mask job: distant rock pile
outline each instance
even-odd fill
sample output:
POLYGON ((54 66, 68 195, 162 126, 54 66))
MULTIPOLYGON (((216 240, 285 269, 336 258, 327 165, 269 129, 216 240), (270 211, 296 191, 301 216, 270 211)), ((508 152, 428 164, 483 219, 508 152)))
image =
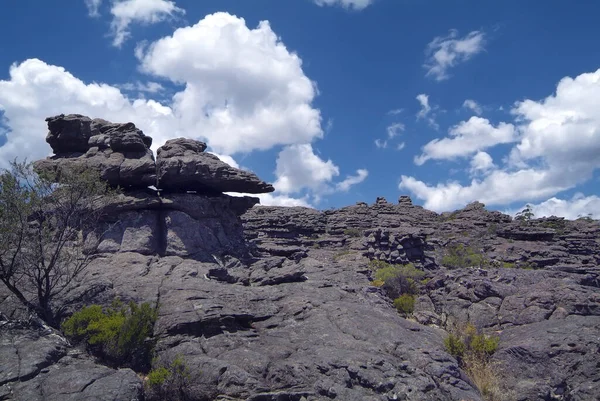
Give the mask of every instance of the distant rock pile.
POLYGON ((205 152, 206 144, 196 140, 181 138, 167 141, 165 145, 158 149, 156 162, 151 150, 152 138, 146 135, 132 123, 119 124, 100 119, 93 119, 77 114, 61 115, 47 118, 49 131, 46 140, 54 152, 53 156, 35 163, 35 167, 38 172, 57 172, 70 166, 94 169, 112 186, 128 190, 145 188, 152 186, 165 191, 183 193, 190 191, 206 194, 217 194, 225 192, 236 192, 257 194, 275 191, 273 186, 260 180, 255 174, 232 167, 220 160, 217 156, 205 152))

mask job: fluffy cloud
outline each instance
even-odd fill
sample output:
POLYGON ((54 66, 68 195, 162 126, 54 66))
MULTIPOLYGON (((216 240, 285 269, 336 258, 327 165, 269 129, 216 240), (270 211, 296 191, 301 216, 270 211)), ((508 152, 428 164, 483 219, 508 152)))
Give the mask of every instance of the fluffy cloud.
POLYGON ((510 172, 499 170, 494 170, 482 180, 473 179, 469 186, 464 186, 457 182, 452 181, 431 186, 410 176, 401 176, 400 189, 412 191, 418 198, 425 200, 424 207, 439 212, 459 208, 475 200, 488 204, 509 204, 515 201, 531 199, 543 199, 569 188, 571 184, 557 182, 552 173, 542 170, 524 169, 514 172, 510 172))
POLYGON ((310 143, 313 139, 323 137, 320 111, 310 106, 316 94, 315 85, 303 73, 301 59, 285 47, 266 21, 261 22, 256 29, 249 29, 243 19, 224 13, 217 13, 206 17, 195 25, 176 30, 172 36, 164 38, 152 44, 144 51, 138 52, 144 71, 185 85, 185 89, 174 97, 173 107, 181 121, 190 131, 201 134, 216 151, 230 154, 258 149, 268 149, 278 144, 310 143))
POLYGON ((484 33, 480 31, 473 31, 459 39, 457 30, 450 30, 448 35, 434 38, 428 45, 426 51, 427 59, 424 66, 427 70, 426 75, 434 77, 438 82, 449 78, 448 70, 457 65, 468 60, 473 56, 483 51, 485 43, 484 33))
POLYGON ((325 161, 315 154, 311 144, 299 144, 285 147, 279 154, 277 160, 275 174, 277 178, 274 184, 277 193, 286 194, 299 193, 306 189, 310 190, 316 202, 319 202, 321 196, 340 191, 348 191, 351 187, 364 181, 368 175, 368 171, 363 169, 357 170, 356 175, 346 177, 342 182, 334 183, 334 179, 340 175, 339 168, 330 160, 325 161))
POLYGON ((102 3, 102 0, 85 0, 85 4, 88 10, 88 15, 91 17, 98 17, 100 16, 99 11, 99 9, 102 3))
MULTIPOLYGON (((119 0, 114 2, 110 12, 113 17, 111 24, 111 31, 113 38, 113 46, 120 47, 131 35, 129 28, 132 23, 153 24, 160 22, 173 17, 178 14, 185 14, 185 10, 177 7, 173 1, 163 0, 119 0)), ((102 0, 85 0, 89 3, 95 3, 99 4, 102 0)))
POLYGON ((479 115, 483 114, 482 113, 482 109, 480 105, 475 101, 471 99, 464 100, 463 107, 470 110, 476 114, 479 115))
POLYGON ((472 174, 484 173, 495 168, 497 166, 493 162, 492 157, 487 153, 482 151, 478 151, 473 157, 470 164, 470 170, 472 174))
MULTIPOLYGON (((457 182, 440 183, 436 185, 429 185, 412 177, 403 176, 399 188, 412 190, 418 198, 425 200, 425 206, 439 211, 459 207, 474 200, 479 200, 492 205, 510 204, 517 201, 536 201, 549 198, 561 191, 569 189, 592 178, 594 171, 600 167, 600 109, 596 106, 600 101, 600 69, 594 72, 582 74, 573 79, 568 77, 561 80, 557 86, 556 93, 540 101, 528 100, 516 103, 512 111, 516 118, 519 141, 511 150, 508 163, 501 169, 495 169, 482 179, 473 179, 469 185, 463 185, 457 182)), ((496 138, 508 138, 508 133, 496 138)))
POLYGON ((299 192, 304 188, 308 188, 318 192, 322 192, 325 185, 335 177, 339 175, 339 169, 331 160, 325 161, 315 154, 310 144, 302 144, 289 146, 283 149, 278 155, 275 174, 278 178, 274 184, 276 190, 285 194, 299 192))
POLYGON ((37 59, 29 59, 20 64, 15 64, 10 67, 8 80, 0 80, 0 109, 4 114, 5 122, 9 129, 7 133, 7 142, 0 149, 0 167, 5 167, 7 162, 17 157, 32 160, 41 158, 49 154, 51 150, 44 140, 47 129, 44 119, 49 116, 65 113, 75 113, 104 118, 117 122, 132 121, 154 139, 154 144, 161 144, 168 139, 180 136, 178 131, 174 129, 177 125, 171 109, 152 100, 130 100, 122 94, 118 88, 109 85, 93 83, 87 84, 72 75, 63 68, 47 64, 37 59))
POLYGON ((374 0, 314 0, 315 3, 320 6, 329 6, 338 5, 350 9, 361 10, 365 8, 374 2, 374 0))
POLYGON ((427 160, 434 159, 440 160, 445 159, 453 159, 470 155, 476 152, 493 146, 498 144, 509 143, 515 141, 515 129, 512 124, 500 123, 497 127, 493 127, 487 119, 476 117, 471 117, 468 121, 464 121, 453 127, 449 130, 450 138, 436 139, 426 144, 422 149, 423 153, 415 158, 415 162, 418 166, 424 164, 427 160))
MULTIPOLYGON (((564 217, 567 219, 576 219, 580 217, 588 217, 588 215, 595 219, 600 219, 600 197, 594 195, 586 197, 579 193, 567 200, 554 197, 538 204, 530 204, 535 217, 544 217, 555 216, 564 217)), ((525 207, 523 207, 507 213, 514 215, 525 207)))
MULTIPOLYGON (((8 79, 0 81, 0 111, 4 113, 8 130, 6 144, 0 148, 0 162, 26 155, 33 160, 47 155, 51 149, 44 143, 45 131, 44 117, 62 113, 78 113, 119 122, 132 121, 154 138, 154 144, 159 145, 168 139, 181 136, 205 140, 214 151, 228 155, 276 146, 310 142, 322 136, 320 111, 310 105, 316 95, 314 84, 303 74, 300 58, 287 50, 265 21, 253 30, 246 28, 244 20, 222 13, 208 16, 193 27, 178 29, 172 37, 167 37, 149 46, 141 55, 144 70, 186 85, 185 89, 174 95, 171 106, 163 105, 153 100, 131 99, 124 95, 118 87, 100 83, 86 83, 75 77, 63 68, 33 59, 11 66, 8 79)), ((153 84, 140 84, 151 90, 160 88, 153 84)))

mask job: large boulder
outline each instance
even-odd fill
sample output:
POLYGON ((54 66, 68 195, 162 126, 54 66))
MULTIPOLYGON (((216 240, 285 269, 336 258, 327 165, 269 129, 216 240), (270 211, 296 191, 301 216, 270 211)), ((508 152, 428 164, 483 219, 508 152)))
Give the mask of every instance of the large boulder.
POLYGON ((208 193, 233 192, 256 194, 274 192, 273 186, 260 180, 255 174, 232 167, 213 154, 203 153, 207 146, 203 142, 182 138, 166 141, 167 143, 157 150, 157 181, 159 189, 173 192, 194 191, 208 193))
POLYGON ((37 172, 55 173, 67 168, 87 168, 97 170, 103 179, 113 186, 119 186, 123 188, 144 188, 156 184, 156 167, 153 155, 149 148, 153 140, 147 136, 132 123, 116 124, 100 119, 91 119, 85 116, 75 114, 67 115, 62 114, 54 117, 47 118, 49 132, 46 139, 54 151, 55 155, 44 160, 37 161, 34 165, 37 172))

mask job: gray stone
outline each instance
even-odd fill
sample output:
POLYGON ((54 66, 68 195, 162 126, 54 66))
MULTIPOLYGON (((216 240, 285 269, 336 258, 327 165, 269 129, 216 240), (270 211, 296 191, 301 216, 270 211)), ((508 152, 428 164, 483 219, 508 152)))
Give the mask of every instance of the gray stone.
POLYGON ((237 192, 242 193, 263 193, 275 191, 272 186, 260 180, 255 174, 232 167, 220 160, 217 156, 204 152, 206 145, 201 142, 183 138, 168 140, 157 152, 157 177, 158 187, 162 190, 174 192, 191 191, 197 191, 201 193, 237 192))

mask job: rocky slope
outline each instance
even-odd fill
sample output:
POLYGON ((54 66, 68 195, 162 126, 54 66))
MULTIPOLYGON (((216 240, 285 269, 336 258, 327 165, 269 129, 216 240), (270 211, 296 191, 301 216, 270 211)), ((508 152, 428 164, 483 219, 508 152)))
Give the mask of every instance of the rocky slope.
MULTIPOLYGON (((57 302, 65 317, 89 303, 109 304, 115 297, 159 305, 159 316, 154 328, 158 357, 182 356, 190 372, 190 393, 198 400, 484 400, 470 378, 459 367, 457 360, 445 351, 443 342, 451 326, 469 321, 484 332, 500 336, 499 349, 494 355, 506 400, 591 400, 600 398, 600 235, 599 221, 548 219, 517 221, 475 203, 453 213, 436 214, 413 205, 407 196, 394 205, 383 199, 335 210, 319 211, 313 209, 254 206, 255 198, 234 198, 220 194, 218 185, 204 191, 157 194, 131 188, 108 207, 107 232, 96 256, 76 285, 57 302), (375 259, 397 264, 411 263, 426 272, 428 280, 420 289, 412 319, 399 315, 382 289, 371 285, 373 278, 368 262, 375 259), (449 256, 460 244, 481 257, 476 267, 452 267, 449 256)), ((0 399, 28 400, 143 399, 143 380, 130 369, 109 369, 66 341, 60 334, 27 315, 6 289, 0 287, 0 399)), ((195 153, 184 163, 202 163, 195 153)))

